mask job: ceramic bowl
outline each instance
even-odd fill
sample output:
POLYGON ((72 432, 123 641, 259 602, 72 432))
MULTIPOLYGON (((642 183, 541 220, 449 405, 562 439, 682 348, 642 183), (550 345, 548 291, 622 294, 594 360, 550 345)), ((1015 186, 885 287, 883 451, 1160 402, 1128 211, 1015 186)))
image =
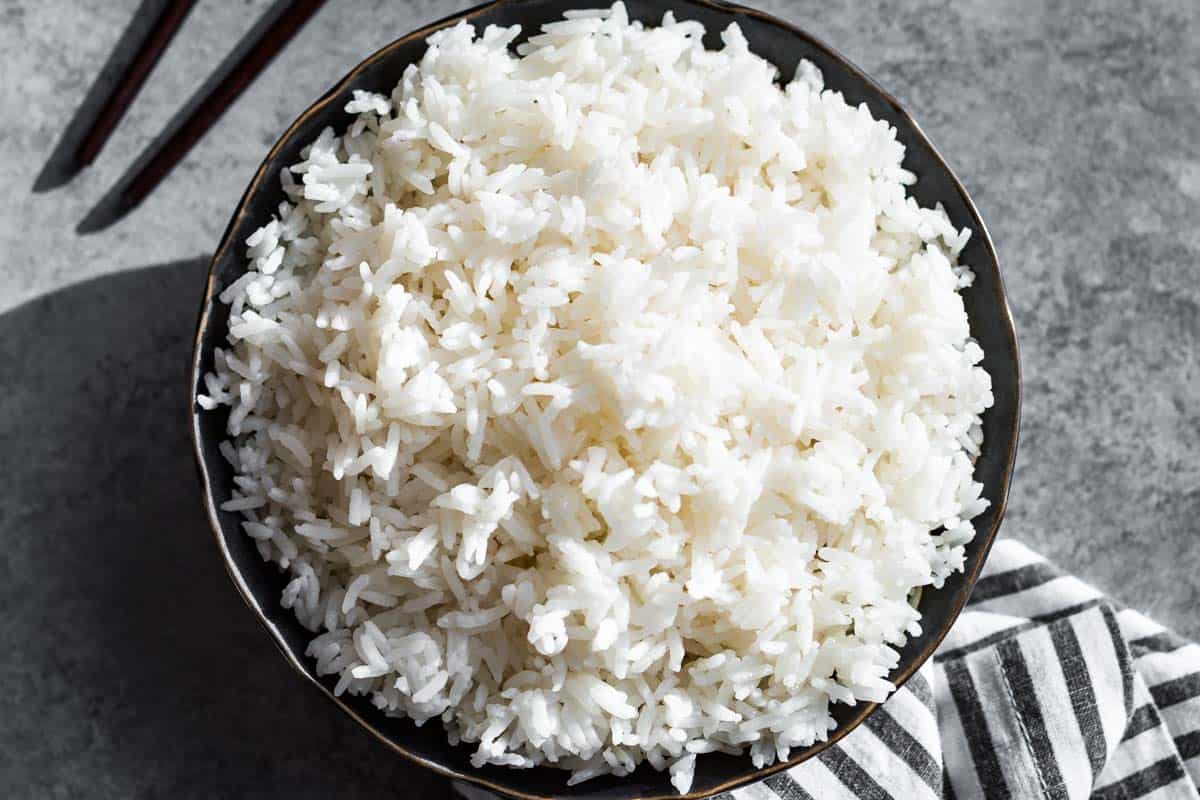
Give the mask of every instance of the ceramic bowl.
MULTIPOLYGON (((919 177, 913 193, 922 206, 943 205, 956 227, 968 227, 974 232, 961 257, 976 273, 976 281, 963 294, 972 334, 985 351, 984 366, 992 377, 995 405, 983 415, 984 444, 974 472, 992 506, 975 520, 977 535, 967 548, 965 570, 949 579, 941 589, 924 591, 919 601, 924 633, 906 644, 891 679, 901 685, 928 659, 965 604, 1003 517, 1017 445, 1020 381, 1015 334, 996 255, 983 221, 955 173, 896 99, 830 47, 796 27, 753 9, 707 0, 625 0, 631 18, 654 24, 670 9, 677 17, 702 21, 708 30, 707 46, 719 47, 718 32, 736 20, 755 52, 770 61, 789 79, 802 57, 821 68, 827 88, 842 92, 850 104, 865 103, 873 115, 892 124, 906 148, 905 167, 919 177)), ((419 728, 407 720, 386 717, 362 697, 333 697, 333 680, 315 675, 314 662, 303 654, 311 636, 279 602, 284 578, 273 565, 264 563, 239 526, 239 514, 218 510, 231 493, 233 473, 217 449, 225 434, 225 414, 198 411, 189 397, 189 414, 206 509, 221 554, 236 586, 295 671, 393 751, 432 770, 517 798, 678 798, 665 773, 644 765, 629 777, 602 777, 568 788, 564 771, 546 767, 522 770, 491 766, 478 770, 469 764, 470 745, 451 746, 437 722, 419 728)), ((297 119, 268 153, 238 204, 213 258, 199 318, 191 376, 193 397, 213 363, 214 348, 226 340, 228 308, 216 300, 221 290, 245 271, 244 240, 270 217, 284 197, 278 179, 281 168, 299 161, 299 151, 329 125, 341 131, 353 120, 343 109, 355 89, 389 94, 407 65, 420 59, 430 33, 465 19, 479 26, 521 24, 524 35, 561 16, 566 9, 602 6, 595 0, 499 0, 453 16, 402 37, 365 59, 297 119)), ((710 754, 699 757, 689 798, 704 797, 758 780, 810 758, 860 725, 876 705, 835 706, 836 727, 827 741, 793 753, 788 761, 757 770, 747 756, 710 754)))

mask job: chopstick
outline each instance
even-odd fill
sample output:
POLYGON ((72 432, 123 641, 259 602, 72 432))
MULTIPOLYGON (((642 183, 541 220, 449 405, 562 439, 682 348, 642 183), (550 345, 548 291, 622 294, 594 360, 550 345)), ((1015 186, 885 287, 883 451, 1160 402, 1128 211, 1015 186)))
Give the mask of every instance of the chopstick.
POLYGON ((107 98, 87 134, 76 149, 74 157, 77 169, 85 167, 93 162, 132 103, 194 4, 196 0, 172 0, 162 11, 153 24, 152 29, 107 98))
POLYGON ((192 148, 324 3, 326 0, 293 0, 275 22, 268 26, 228 74, 203 99, 189 116, 130 181, 120 195, 120 206, 116 217, 122 216, 142 202, 171 170, 192 148))

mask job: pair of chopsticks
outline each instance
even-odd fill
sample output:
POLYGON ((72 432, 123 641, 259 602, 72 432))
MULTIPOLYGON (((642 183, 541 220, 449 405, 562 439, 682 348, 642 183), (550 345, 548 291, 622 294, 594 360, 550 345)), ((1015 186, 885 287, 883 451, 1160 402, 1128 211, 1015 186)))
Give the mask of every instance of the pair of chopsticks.
MULTIPOLYGON (((141 203, 203 136, 323 4, 325 0, 293 0, 275 21, 265 28, 227 75, 201 100, 189 115, 121 190, 110 221, 115 221, 141 203)), ((191 10, 196 0, 171 0, 157 18, 128 67, 119 79, 75 153, 75 167, 82 169, 93 162, 128 109, 191 10)))

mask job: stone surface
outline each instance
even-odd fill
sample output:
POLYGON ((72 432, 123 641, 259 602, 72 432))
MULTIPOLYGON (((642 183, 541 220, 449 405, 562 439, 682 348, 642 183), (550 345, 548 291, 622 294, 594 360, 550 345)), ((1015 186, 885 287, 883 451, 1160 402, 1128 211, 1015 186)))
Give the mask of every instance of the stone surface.
MULTIPOLYGON (((79 236, 74 229, 272 3, 201 1, 95 166, 54 190, 56 157, 79 131, 64 127, 129 50, 126 27, 162 5, 154 0, 3 0, 0 4, 0 174, 14 202, 0 221, 0 471, 0 642, 0 781, 14 797, 436 797, 446 790, 435 778, 392 757, 291 674, 227 582, 202 518, 184 425, 185 370, 204 264, 251 172, 285 125, 359 59, 396 36, 467 5, 455 2, 346 0, 328 5, 143 206, 103 232, 79 236)), ((1200 135, 1200 5, 1191 0, 1068 0, 1064 2, 771 0, 761 6, 826 38, 906 102, 971 190, 997 242, 1019 328, 1025 383, 1022 446, 1005 532, 1194 639, 1200 636, 1200 413, 1193 399, 1200 391, 1200 135)))

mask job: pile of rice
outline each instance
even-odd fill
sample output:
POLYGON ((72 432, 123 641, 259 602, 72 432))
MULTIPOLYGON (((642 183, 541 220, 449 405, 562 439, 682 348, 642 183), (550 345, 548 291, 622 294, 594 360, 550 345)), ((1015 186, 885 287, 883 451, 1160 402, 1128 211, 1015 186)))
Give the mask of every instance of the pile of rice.
POLYGON ((262 554, 290 574, 281 600, 315 636, 307 650, 340 693, 365 694, 386 714, 443 722, 450 739, 473 744, 475 764, 559 765, 576 781, 649 762, 687 791, 698 753, 745 751, 761 766, 828 736, 831 704, 884 700, 899 645, 921 628, 909 595, 959 569, 973 518, 988 506, 971 474, 992 392, 958 292, 973 275, 955 260, 970 234, 905 195, 913 181, 892 128, 822 87, 822 75, 806 62, 787 86, 732 25, 719 52, 703 49, 703 26, 666 15, 658 28, 630 22, 621 3, 606 10, 571 13, 514 49, 518 29, 455 27, 438 32, 389 97, 358 92, 346 109, 358 117, 343 136, 327 129, 281 177, 289 200, 249 241, 249 270, 220 295, 231 307, 229 334, 198 404, 230 407, 225 454, 239 474, 231 501, 262 554))

